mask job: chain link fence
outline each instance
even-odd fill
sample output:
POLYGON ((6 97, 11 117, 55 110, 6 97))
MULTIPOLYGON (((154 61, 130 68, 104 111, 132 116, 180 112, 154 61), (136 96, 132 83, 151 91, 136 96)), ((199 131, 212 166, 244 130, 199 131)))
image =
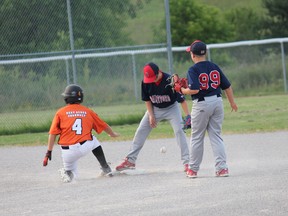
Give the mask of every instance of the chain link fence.
MULTIPOLYGON (((124 104, 133 104, 141 102, 141 92, 142 68, 145 63, 152 61, 157 63, 162 70, 169 73, 169 66, 167 54, 166 37, 158 44, 149 36, 151 41, 144 44, 133 41, 134 34, 137 30, 137 38, 147 34, 147 30, 144 26, 152 26, 165 20, 165 6, 163 0, 137 0, 131 1, 127 0, 93 1, 82 0, 74 1, 59 1, 49 0, 43 1, 12 0, 2 2, 0 6, 0 45, 1 49, 0 62, 0 135, 31 131, 47 131, 56 109, 64 105, 61 94, 67 84, 76 82, 84 88, 84 104, 91 107, 103 105, 124 104), (144 6, 156 4, 162 19, 145 16, 144 6), (133 25, 133 20, 142 13, 141 24, 133 25)), ((286 66, 285 62, 288 43, 284 41, 280 44, 274 41, 268 44, 245 44, 234 46, 224 46, 220 47, 209 45, 209 58, 221 66, 233 84, 235 95, 260 95, 272 93, 282 93, 287 91, 286 66)), ((173 68, 180 76, 185 76, 187 70, 192 64, 189 54, 185 53, 185 47, 173 47, 173 68)))
POLYGON ((166 38, 159 42, 153 39, 152 28, 165 20, 165 2, 161 0, 111 0, 107 1, 75 0, 64 0, 58 1, 52 0, 38 1, 22 0, 8 0, 0 2, 0 101, 0 123, 0 134, 7 134, 20 132, 21 128, 35 130, 47 127, 56 109, 65 104, 61 95, 67 84, 76 83, 83 87, 85 94, 85 105, 92 106, 135 103, 139 102, 141 74, 141 67, 150 60, 161 60, 160 64, 167 65, 167 52, 134 55, 134 54, 114 54, 121 50, 140 50, 154 48, 166 48, 166 38), (157 7, 158 11, 156 16, 151 16, 146 8, 157 7), (143 41, 138 39, 143 37, 143 41))

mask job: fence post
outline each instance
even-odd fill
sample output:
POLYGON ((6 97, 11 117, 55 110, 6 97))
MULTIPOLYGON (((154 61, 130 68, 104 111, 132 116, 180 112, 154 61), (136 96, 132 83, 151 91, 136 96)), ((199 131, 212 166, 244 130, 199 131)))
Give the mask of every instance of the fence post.
POLYGON ((132 62, 133 72, 134 88, 134 92, 136 100, 137 101, 138 101, 138 97, 137 86, 137 81, 136 70, 135 55, 136 54, 132 53, 132 62))
POLYGON ((165 6, 166 22, 166 26, 167 42, 167 48, 168 58, 169 70, 170 74, 173 74, 173 58, 172 47, 171 32, 170 19, 169 4, 169 0, 164 0, 165 6))
POLYGON ((287 92, 287 85, 286 70, 285 55, 284 47, 283 42, 279 43, 281 44, 281 48, 282 64, 283 72, 284 86, 284 90, 286 94, 287 92))
POLYGON ((69 70, 69 65, 67 57, 65 60, 66 68, 66 73, 67 85, 71 84, 70 83, 69 70))
POLYGON ((77 74, 76 70, 75 55, 74 43, 73 32, 72 20, 71 13, 71 9, 70 0, 67 0, 67 11, 68 15, 69 29, 70 45, 72 53, 72 62, 73 76, 73 80, 76 85, 77 83, 77 74))

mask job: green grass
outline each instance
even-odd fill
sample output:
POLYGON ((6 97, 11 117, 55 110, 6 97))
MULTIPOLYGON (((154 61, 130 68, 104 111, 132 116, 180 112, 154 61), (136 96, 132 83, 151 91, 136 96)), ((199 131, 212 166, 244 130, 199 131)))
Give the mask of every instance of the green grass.
POLYGON ((131 35, 131 39, 137 43, 135 44, 148 44, 153 43, 153 33, 152 29, 156 26, 159 26, 161 22, 165 19, 165 8, 164 1, 162 0, 153 0, 148 4, 144 4, 144 5, 143 9, 138 10, 137 13, 136 18, 130 19, 128 20, 127 24, 128 24, 126 29, 124 30, 130 34, 131 35))
MULTIPOLYGON (((238 112, 230 112, 230 107, 226 98, 224 99, 225 117, 223 127, 223 134, 232 134, 236 133, 239 134, 246 133, 279 131, 280 130, 288 130, 288 105, 288 95, 279 95, 255 97, 245 97, 235 98, 239 109, 238 112)), ((0 146, 13 146, 18 145, 22 146, 35 145, 46 145, 48 137, 48 131, 44 133, 34 133, 15 135, 0 136, 0 146)), ((132 114, 137 115, 141 118, 145 110, 145 105, 143 104, 129 105, 125 105, 109 107, 98 107, 94 110, 101 116, 105 116, 106 119, 110 119, 117 118, 118 115, 127 116, 124 118, 130 118, 126 115, 132 114)), ((98 135, 96 135, 100 141, 121 141, 128 140, 130 143, 139 124, 135 124, 114 126, 111 127, 122 136, 116 138, 111 138, 105 133, 98 135)), ((161 122, 156 129, 153 130, 148 139, 170 138, 174 136, 171 126, 166 122, 161 122)), ((188 99, 189 107, 193 106, 191 100, 188 99)), ((190 137, 190 131, 187 131, 186 136, 190 137)))

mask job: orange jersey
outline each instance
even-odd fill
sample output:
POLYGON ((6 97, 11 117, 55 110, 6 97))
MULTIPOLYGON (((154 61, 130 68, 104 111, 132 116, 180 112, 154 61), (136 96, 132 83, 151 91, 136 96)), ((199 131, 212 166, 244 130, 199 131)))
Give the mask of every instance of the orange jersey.
POLYGON ((61 145, 69 145, 73 144, 87 140, 91 140, 92 136, 92 128, 99 134, 108 127, 107 123, 102 120, 95 112, 88 108, 80 104, 69 104, 64 107, 60 108, 56 113, 53 119, 50 129, 49 134, 60 135, 58 142, 61 145))

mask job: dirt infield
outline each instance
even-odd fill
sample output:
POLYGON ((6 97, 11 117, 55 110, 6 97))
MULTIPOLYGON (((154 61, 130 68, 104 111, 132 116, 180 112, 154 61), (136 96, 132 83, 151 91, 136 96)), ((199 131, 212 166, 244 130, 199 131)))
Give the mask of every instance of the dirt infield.
MULTIPOLYGON (((230 178, 220 178, 214 177, 214 162, 209 141, 205 139, 205 152, 198 179, 186 179, 180 159, 180 151, 177 146, 174 139, 148 140, 140 154, 136 165, 140 172, 136 175, 119 175, 109 178, 99 176, 99 166, 92 153, 79 161, 79 177, 77 181, 66 184, 62 183, 57 171, 61 166, 60 148, 56 146, 53 151, 52 160, 46 168, 42 167, 42 160, 47 147, 8 147, 0 148, 1 172, 0 185, 1 194, 0 203, 0 215, 31 216, 37 215, 58 216, 100 215, 115 216, 131 215, 144 216, 166 215, 171 216, 203 215, 212 216, 217 215, 232 216, 288 215, 288 130, 271 133, 262 133, 239 135, 227 135, 223 136, 226 147, 230 172, 230 178), (161 146, 166 146, 168 152, 161 154, 159 150, 161 146)), ((104 142, 102 145, 108 159, 111 163, 113 168, 124 158, 130 147, 130 142, 104 142)))

